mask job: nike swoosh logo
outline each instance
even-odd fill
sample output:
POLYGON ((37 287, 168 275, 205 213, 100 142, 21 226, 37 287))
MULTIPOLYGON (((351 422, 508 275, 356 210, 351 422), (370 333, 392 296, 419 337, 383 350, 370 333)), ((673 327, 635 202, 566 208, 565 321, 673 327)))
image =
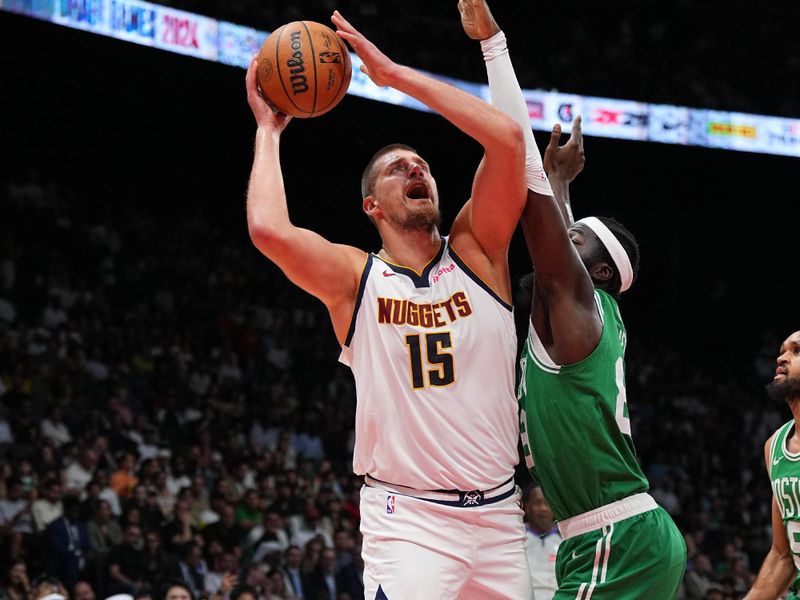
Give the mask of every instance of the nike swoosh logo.
POLYGON ((776 465, 782 460, 783 456, 781 456, 773 460, 773 463, 772 461, 773 466, 776 465))
POLYGON ((389 277, 397 275, 387 270, 386 270, 383 271, 383 276, 385 277, 389 277))

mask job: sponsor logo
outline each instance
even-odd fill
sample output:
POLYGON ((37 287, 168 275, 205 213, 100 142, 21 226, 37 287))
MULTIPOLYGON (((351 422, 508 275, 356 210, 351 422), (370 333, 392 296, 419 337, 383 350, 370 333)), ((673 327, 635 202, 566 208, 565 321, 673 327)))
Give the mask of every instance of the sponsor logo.
POLYGON ((647 115, 642 113, 634 113, 625 111, 608 109, 597 109, 592 115, 591 121, 594 123, 611 125, 645 126, 647 123, 647 115))
POLYGON ((731 137, 741 137, 754 139, 757 135, 757 128, 754 126, 744 125, 740 125, 718 122, 712 122, 708 124, 708 133, 712 135, 731 137))
POLYGON ((559 105, 557 113, 559 118, 562 122, 566 122, 571 123, 573 120, 573 107, 572 103, 563 103, 559 105))
POLYGON ((309 88, 305 71, 300 31, 295 31, 290 33, 290 45, 293 53, 286 63, 290 71, 290 81, 294 95, 301 94, 307 92, 309 88))
POLYGON ((396 274, 386 270, 383 271, 383 276, 388 278, 389 277, 395 276, 396 274))
POLYGON ((439 268, 436 273, 432 277, 432 283, 437 283, 440 278, 445 274, 452 272, 455 268, 455 264, 451 263, 450 265, 443 267, 439 268))

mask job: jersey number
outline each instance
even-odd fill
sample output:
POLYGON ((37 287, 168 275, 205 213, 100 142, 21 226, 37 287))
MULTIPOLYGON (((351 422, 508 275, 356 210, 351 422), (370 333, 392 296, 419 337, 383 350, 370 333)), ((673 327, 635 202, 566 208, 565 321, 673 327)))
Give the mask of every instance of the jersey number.
POLYGON ((427 372, 428 386, 442 387, 449 385, 455 381, 453 357, 451 353, 444 352, 443 349, 452 347, 450 331, 424 334, 425 342, 423 346, 420 334, 406 335, 405 340, 407 347, 408 345, 412 387, 416 390, 425 387, 425 375, 427 372), (433 368, 423 370, 423 354, 424 352, 427 364, 433 368))

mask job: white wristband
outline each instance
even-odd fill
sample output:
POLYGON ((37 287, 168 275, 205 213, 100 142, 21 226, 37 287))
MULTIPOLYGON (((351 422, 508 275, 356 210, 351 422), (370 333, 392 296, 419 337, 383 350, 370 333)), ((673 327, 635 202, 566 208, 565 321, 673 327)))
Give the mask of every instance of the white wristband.
POLYGON ((500 31, 493 36, 480 42, 485 61, 490 61, 504 53, 508 53, 506 38, 503 31, 500 31))

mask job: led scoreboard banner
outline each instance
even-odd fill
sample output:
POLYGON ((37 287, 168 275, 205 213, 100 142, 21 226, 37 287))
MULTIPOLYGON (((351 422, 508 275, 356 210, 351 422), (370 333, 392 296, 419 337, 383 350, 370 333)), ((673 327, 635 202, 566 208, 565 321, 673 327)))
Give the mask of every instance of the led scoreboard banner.
MULTIPOLYGON (((537 90, 524 90, 532 129, 548 132, 556 121, 562 123, 564 132, 569 133, 574 115, 583 115, 583 135, 610 138, 696 146, 768 154, 800 157, 800 119, 683 107, 537 90)), ((268 36, 267 32, 152 3, 135 0, 0 0, 0 10, 22 14, 61 25, 193 57, 245 68, 268 36)), ((364 98, 419 110, 429 110, 423 104, 393 89, 376 87, 359 69, 361 62, 352 52, 352 81, 347 93, 364 98)), ((489 101, 488 85, 462 81, 432 73, 427 73, 489 101)))

